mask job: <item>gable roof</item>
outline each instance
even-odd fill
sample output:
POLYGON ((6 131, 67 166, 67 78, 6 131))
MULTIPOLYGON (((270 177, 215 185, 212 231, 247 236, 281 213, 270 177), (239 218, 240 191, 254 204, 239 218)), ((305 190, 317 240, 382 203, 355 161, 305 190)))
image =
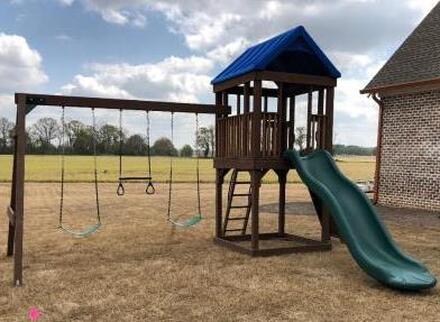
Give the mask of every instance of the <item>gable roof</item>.
POLYGON ((339 78, 341 74, 322 51, 306 31, 303 26, 299 26, 261 43, 249 48, 234 61, 224 70, 211 81, 211 84, 217 84, 237 77, 253 71, 261 71, 265 70, 313 75, 328 76, 334 78, 339 78))
POLYGON ((440 78, 440 1, 409 36, 361 92, 374 92, 378 89, 392 86, 431 80, 440 78))

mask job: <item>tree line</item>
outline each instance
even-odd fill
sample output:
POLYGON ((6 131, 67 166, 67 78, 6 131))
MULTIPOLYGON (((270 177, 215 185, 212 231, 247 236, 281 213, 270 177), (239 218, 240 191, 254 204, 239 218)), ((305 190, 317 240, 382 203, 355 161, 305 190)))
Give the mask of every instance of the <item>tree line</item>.
MULTIPOLYGON (((96 150, 98 154, 113 155, 119 154, 121 148, 120 141, 122 138, 122 153, 125 155, 146 155, 148 151, 147 137, 137 134, 127 135, 128 131, 124 128, 121 133, 119 128, 110 124, 104 124, 96 128, 95 133, 92 127, 77 120, 72 120, 66 123, 63 131, 62 125, 55 119, 49 117, 45 117, 38 120, 26 130, 27 142, 27 153, 32 154, 57 154, 63 151, 67 154, 80 155, 89 155, 93 154, 93 145, 96 140, 96 150)), ((196 152, 192 146, 188 144, 179 149, 174 146, 170 139, 162 137, 153 142, 150 149, 150 155, 192 157, 196 152)), ((198 148, 200 156, 207 157, 211 157, 214 152, 215 140, 214 129, 211 125, 210 127, 201 127, 195 143, 198 148)), ((11 154, 13 151, 13 136, 14 124, 5 118, 0 118, 0 154, 11 154)))
MULTIPOLYGON (((61 124, 53 118, 47 117, 40 119, 27 129, 27 152, 31 154, 57 154, 63 150, 67 154, 89 155, 93 154, 93 145, 94 139, 92 127, 76 120, 69 121, 65 125, 64 136, 61 124)), ((120 138, 122 138, 122 154, 127 155, 146 155, 148 150, 146 137, 139 134, 128 135, 124 128, 120 137, 120 128, 110 124, 103 124, 96 129, 96 148, 98 154, 117 155, 120 150, 120 138)), ((150 151, 150 155, 192 157, 195 153, 194 148, 187 144, 178 150, 168 138, 162 137, 153 142, 150 151)), ((200 156, 211 158, 214 154, 215 138, 214 127, 201 127, 195 143, 199 149, 200 156)), ((6 118, 0 118, 0 154, 11 154, 13 149, 12 133, 15 125, 6 118)), ((366 156, 375 155, 377 148, 351 145, 334 144, 333 151, 335 155, 362 155, 366 156)), ((295 146, 301 151, 305 149, 306 141, 306 127, 297 127, 295 131, 295 146)))

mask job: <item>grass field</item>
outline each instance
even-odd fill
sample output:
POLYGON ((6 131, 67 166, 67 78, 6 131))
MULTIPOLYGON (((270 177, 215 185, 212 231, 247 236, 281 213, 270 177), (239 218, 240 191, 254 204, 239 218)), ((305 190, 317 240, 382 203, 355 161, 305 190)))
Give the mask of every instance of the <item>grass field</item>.
MULTIPOLYGON (((32 182, 55 182, 59 181, 60 169, 60 156, 51 156, 29 155, 26 159, 26 180, 32 182)), ((343 172, 355 181, 359 181, 372 180, 374 173, 374 158, 364 157, 337 157, 338 164, 343 172)), ((93 166, 93 158, 88 156, 68 156, 66 159, 66 181, 71 182, 87 182, 92 180, 93 176, 92 170, 93 166)), ((118 178, 119 164, 119 158, 115 156, 103 156, 98 158, 99 176, 99 180, 103 182, 113 182, 118 178)), ((193 182, 195 179, 195 167, 196 163, 195 159, 185 158, 174 158, 174 177, 176 182, 193 182)), ((131 176, 145 175, 146 159, 141 157, 124 157, 124 175, 131 176)), ((152 157, 153 177, 156 182, 164 182, 168 179, 169 163, 169 158, 163 157, 152 157)), ((215 177, 212 161, 211 159, 200 159, 202 182, 213 182, 215 177)), ((0 158, 0 181, 11 181, 11 173, 12 157, 3 155, 0 158)), ((277 182, 274 173, 268 173, 264 180, 266 183, 277 182)), ((299 182, 299 178, 293 170, 289 175, 288 182, 299 182)))
MULTIPOLYGON (((27 321, 26 312, 31 307, 36 307, 43 311, 41 322, 48 321, 274 321, 440 321, 440 287, 421 293, 404 293, 387 289, 369 277, 355 264, 345 245, 335 240, 332 252, 299 254, 265 258, 251 258, 214 245, 212 239, 214 228, 214 184, 202 184, 202 193, 204 220, 191 230, 173 229, 165 220, 167 185, 158 185, 157 195, 146 197, 141 186, 133 184, 124 198, 116 197, 113 184, 101 184, 101 193, 103 228, 88 239, 75 239, 57 230, 58 185, 49 183, 27 183, 24 252, 24 287, 12 288, 12 259, 5 256, 7 216, 0 216, 0 322, 27 321)), ((440 221, 435 214, 412 212, 403 210, 381 209, 386 223, 397 242, 407 252, 425 263, 435 275, 440 276, 440 247, 438 241, 440 221)), ((287 230, 308 237, 319 237, 319 225, 305 187, 298 184, 289 184, 287 190, 287 230)), ((69 225, 83 227, 92 222, 93 196, 91 184, 66 184, 66 220, 69 225)), ((276 215, 277 185, 263 185, 261 193, 261 213, 260 226, 263 231, 274 231, 277 226, 276 215)), ((193 214, 195 209, 193 184, 176 184, 173 206, 177 216, 193 214)), ((9 198, 9 183, 0 183, 0 209, 5 209, 9 198)))

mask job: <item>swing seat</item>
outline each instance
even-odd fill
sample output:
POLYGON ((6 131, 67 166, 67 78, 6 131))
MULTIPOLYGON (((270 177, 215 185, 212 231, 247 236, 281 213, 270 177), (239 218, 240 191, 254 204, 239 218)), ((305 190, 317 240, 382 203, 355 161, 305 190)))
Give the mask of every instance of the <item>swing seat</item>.
POLYGON ((175 221, 171 219, 168 220, 169 222, 178 227, 185 228, 187 228, 195 225, 199 223, 203 218, 201 214, 196 214, 196 215, 188 219, 181 222, 175 221))
POLYGON ((101 224, 100 222, 96 224, 88 227, 85 229, 81 231, 78 231, 61 226, 59 228, 63 231, 75 237, 76 238, 83 238, 88 237, 93 234, 97 232, 101 226, 101 224))

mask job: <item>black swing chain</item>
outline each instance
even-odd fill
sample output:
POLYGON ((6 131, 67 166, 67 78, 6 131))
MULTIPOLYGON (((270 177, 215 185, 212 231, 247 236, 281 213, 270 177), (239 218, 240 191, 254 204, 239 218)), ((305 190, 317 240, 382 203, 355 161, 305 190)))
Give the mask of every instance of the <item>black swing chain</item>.
POLYGON ((92 138, 93 144, 94 168, 94 175, 95 195, 96 205, 97 217, 98 223, 101 223, 100 212, 99 193, 98 180, 98 176, 97 155, 97 136, 96 121, 95 108, 92 108, 92 122, 93 140, 92 138))
POLYGON ((121 180, 122 175, 123 161, 123 141, 122 114, 122 109, 120 109, 119 112, 119 179, 119 183, 117 189, 117 195, 122 197, 125 193, 125 189, 121 180))
POLYGON ((155 193, 155 188, 152 181, 152 170, 151 155, 150 134, 150 117, 148 109, 146 112, 146 120, 147 124, 146 133, 147 149, 148 169, 148 182, 145 191, 146 194, 151 195, 155 193))
MULTIPOLYGON (((60 144, 61 144, 61 172, 60 193, 61 197, 60 197, 59 220, 59 228, 63 228, 63 217, 64 195, 65 169, 65 139, 66 133, 65 110, 65 106, 62 106, 62 113, 61 118, 62 128, 60 144)), ((99 194, 98 180, 97 161, 97 145, 96 120, 95 111, 92 107, 92 144, 94 159, 94 176, 95 196, 97 216, 98 223, 101 223, 100 213, 99 194)))
POLYGON ((62 128, 60 141, 61 149, 61 172, 60 191, 61 199, 60 197, 59 219, 59 225, 58 229, 62 227, 63 217, 64 195, 64 191, 65 169, 65 134, 66 130, 65 119, 65 106, 62 106, 61 122, 62 128))
MULTIPOLYGON (((196 112, 196 139, 195 143, 196 153, 196 184, 197 202, 197 206, 198 216, 201 216, 201 203, 200 180, 200 159, 199 154, 200 156, 199 141, 199 116, 196 112)), ((173 170, 173 155, 171 155, 170 158, 169 186, 168 200, 167 213, 167 220, 171 222, 171 216, 172 194, 173 170)), ((171 112, 171 141, 174 145, 174 112, 171 112)))
POLYGON ((200 149, 199 134, 200 136, 199 129, 199 116, 197 112, 196 115, 196 139, 195 143, 196 157, 196 179, 197 201, 197 205, 198 215, 201 215, 201 206, 200 185, 200 149))
MULTIPOLYGON (((171 152, 170 161, 169 181, 168 206, 167 207, 167 220, 171 222, 171 214, 172 196, 172 192, 173 172, 173 156, 171 152)), ((171 112, 171 139, 172 144, 174 144, 174 112, 171 112)))

